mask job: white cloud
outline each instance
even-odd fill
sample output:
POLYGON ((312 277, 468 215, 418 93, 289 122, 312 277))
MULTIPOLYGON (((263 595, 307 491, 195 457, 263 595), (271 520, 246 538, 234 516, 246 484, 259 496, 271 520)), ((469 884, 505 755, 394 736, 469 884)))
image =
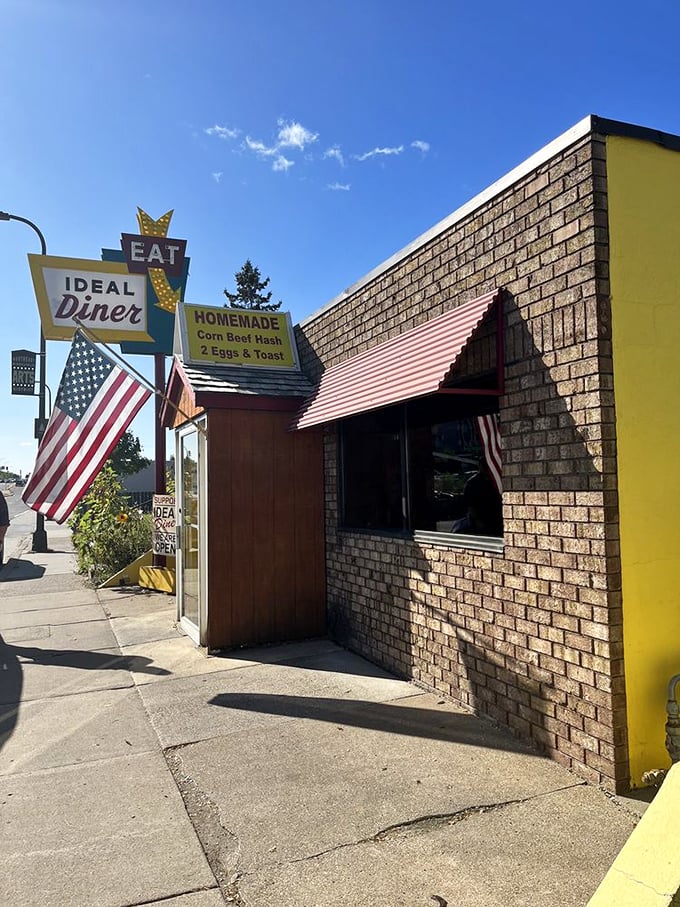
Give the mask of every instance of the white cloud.
POLYGON ((351 184, 342 184, 337 182, 332 184, 327 184, 326 188, 332 191, 350 191, 351 187, 351 184))
POLYGON ((370 151, 360 155, 355 155, 355 159, 359 161, 364 161, 371 158, 379 156, 385 156, 398 155, 402 153, 404 149, 403 145, 396 147, 387 147, 381 148, 377 147, 370 151))
POLYGON ((264 158, 277 155, 278 151, 276 147, 271 147, 267 146, 261 141, 252 139, 250 136, 246 136, 245 141, 245 146, 259 156, 264 158))
POLYGON ((295 148, 299 150, 304 150, 305 146, 314 142, 318 139, 318 133, 312 133, 299 123, 295 121, 288 123, 283 120, 278 120, 279 127, 277 148, 295 148))
POLYGON ((411 143, 411 147, 421 151, 424 154, 429 151, 431 146, 428 142, 420 140, 416 140, 411 143))
POLYGON ((215 125, 204 130, 207 135, 215 135, 224 140, 237 138, 241 131, 237 129, 232 129, 223 126, 215 125))
POLYGON ((318 135, 311 132, 297 122, 288 123, 282 120, 278 120, 279 130, 276 144, 269 146, 259 140, 254 139, 249 135, 245 137, 243 147, 253 152, 261 159, 265 160, 273 158, 272 169, 277 172, 286 172, 296 163, 281 153, 281 149, 286 148, 303 151, 306 145, 317 141, 318 135))
POLYGON ((344 157, 340 148, 336 145, 337 146, 333 146, 325 151, 322 157, 325 159, 333 159, 337 160, 340 165, 343 166, 345 165, 344 157))
POLYGON ((211 174, 216 183, 220 183, 223 173, 221 172, 215 172, 211 174))
POLYGON ((288 160, 283 155, 279 155, 274 161, 272 167, 273 171, 281 171, 286 172, 290 167, 294 166, 294 161, 288 160))

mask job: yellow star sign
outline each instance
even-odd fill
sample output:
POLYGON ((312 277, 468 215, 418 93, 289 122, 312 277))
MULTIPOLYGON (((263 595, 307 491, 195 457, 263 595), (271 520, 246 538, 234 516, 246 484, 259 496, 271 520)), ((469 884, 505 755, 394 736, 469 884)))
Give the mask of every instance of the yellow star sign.
POLYGON ((167 235, 171 219, 175 209, 173 209, 167 212, 160 218, 156 221, 138 206, 138 211, 137 218, 141 235, 166 237, 167 235))
POLYGON ((156 305, 162 309, 171 313, 174 313, 180 300, 181 290, 173 290, 169 283, 165 272, 161 269, 149 269, 148 274, 158 300, 156 305))
MULTIPOLYGON (((156 306, 170 313, 174 313, 180 300, 181 290, 173 290, 164 271, 154 268, 147 271, 158 300, 156 306)), ((142 208, 138 207, 137 218, 141 235, 166 237, 174 209, 167 212, 157 220, 152 219, 142 208)))

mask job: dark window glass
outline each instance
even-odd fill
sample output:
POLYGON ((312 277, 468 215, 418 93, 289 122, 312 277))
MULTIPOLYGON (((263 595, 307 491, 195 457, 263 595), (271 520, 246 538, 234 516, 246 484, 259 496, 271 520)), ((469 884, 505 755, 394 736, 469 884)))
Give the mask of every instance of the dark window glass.
POLYGON ((497 401, 490 397, 442 394, 345 420, 341 429, 343 460, 342 476, 344 496, 343 524, 348 527, 387 530, 404 529, 475 535, 502 536, 502 499, 486 467, 481 438, 477 426, 477 416, 497 411, 497 401), (406 504, 406 521, 402 516, 402 495, 406 504))
POLYGON ((344 421, 342 435, 342 450, 344 503, 343 522, 347 527, 389 530, 400 530, 404 528, 402 501, 402 427, 403 415, 401 407, 392 407, 387 409, 364 414, 344 421))
POLYGON ((483 454, 473 418, 467 417, 457 420, 409 426, 409 469, 412 528, 415 529, 452 532, 454 522, 466 516, 464 490, 468 481, 479 472, 483 461, 483 454))

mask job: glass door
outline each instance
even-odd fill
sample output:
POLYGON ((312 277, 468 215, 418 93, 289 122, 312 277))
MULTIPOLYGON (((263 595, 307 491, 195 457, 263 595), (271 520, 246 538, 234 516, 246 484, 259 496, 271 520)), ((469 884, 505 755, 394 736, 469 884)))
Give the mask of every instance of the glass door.
POLYGON ((178 606, 180 627, 199 645, 204 632, 202 592, 201 543, 201 437, 196 427, 192 425, 179 433, 177 445, 177 472, 176 481, 178 512, 178 606))

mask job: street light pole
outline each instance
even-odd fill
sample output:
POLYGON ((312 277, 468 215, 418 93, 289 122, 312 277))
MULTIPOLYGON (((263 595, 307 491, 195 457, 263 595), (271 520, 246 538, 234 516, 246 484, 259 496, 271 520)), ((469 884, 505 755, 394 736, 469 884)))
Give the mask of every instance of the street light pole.
MULTIPOLYGON (((46 383, 46 342, 41 324, 40 337, 39 374, 39 395, 38 440, 40 440, 44 431, 46 413, 45 409, 46 383)), ((45 522, 43 514, 36 513, 36 526, 32 539, 32 551, 42 553, 47 552, 47 535, 45 529, 45 522)), ((47 253, 46 241, 40 229, 31 221, 23 217, 2 211, 0 211, 0 220, 14 220, 25 224, 35 231, 40 241, 41 247, 41 253, 44 257, 47 253)))

